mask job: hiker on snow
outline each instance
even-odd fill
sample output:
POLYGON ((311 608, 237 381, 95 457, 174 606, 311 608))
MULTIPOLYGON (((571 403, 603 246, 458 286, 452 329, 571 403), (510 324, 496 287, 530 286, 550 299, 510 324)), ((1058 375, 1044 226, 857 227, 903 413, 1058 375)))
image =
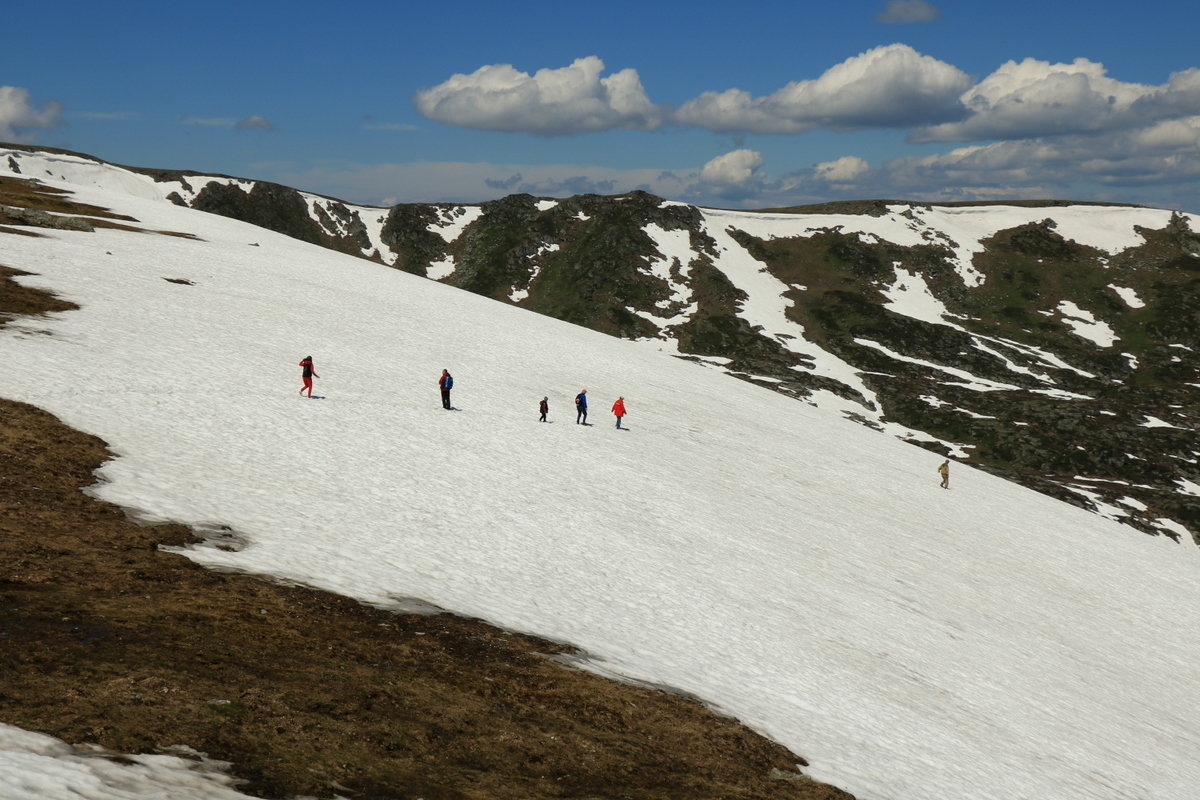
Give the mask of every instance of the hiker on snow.
POLYGON ((298 392, 303 395, 307 389, 308 398, 311 398, 313 386, 312 377, 320 377, 315 371, 313 364, 312 356, 310 355, 305 357, 299 364, 302 368, 302 376, 303 386, 298 392))
POLYGON ((539 404, 540 417, 539 422, 547 422, 548 404, 548 397, 543 397, 539 404))
POLYGON ((575 403, 577 407, 577 424, 586 424, 587 414, 587 389, 582 389, 575 399, 575 403))
POLYGON ((614 403, 612 407, 612 411, 616 417, 616 428, 621 429, 621 422, 626 413, 623 397, 619 397, 614 403))
POLYGON ((949 488, 949 460, 946 460, 936 469, 941 476, 941 487, 947 489, 949 488))
POLYGON ((452 408, 450 398, 450 391, 453 385, 453 379, 448 370, 444 369, 438 381, 438 385, 441 392, 442 402, 443 408, 449 410, 452 408))

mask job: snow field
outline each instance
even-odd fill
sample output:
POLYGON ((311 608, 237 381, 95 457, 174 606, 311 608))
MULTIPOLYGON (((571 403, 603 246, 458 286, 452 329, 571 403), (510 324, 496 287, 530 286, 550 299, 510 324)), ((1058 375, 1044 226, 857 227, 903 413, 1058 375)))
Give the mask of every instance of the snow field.
POLYGON ((131 214, 150 228, 191 231, 205 241, 111 231, 4 238, 4 261, 83 308, 0 331, 4 396, 38 405, 109 442, 118 456, 101 470, 96 494, 152 518, 230 527, 249 544, 237 553, 201 546, 186 553, 201 563, 299 581, 387 607, 409 597, 582 647, 596 671, 688 690, 809 759, 808 773, 867 799, 1031 797, 1189 800, 1200 781, 1196 616, 1200 613, 1200 555, 957 464, 949 493, 937 487, 937 457, 816 408, 654 351, 229 220, 138 198, 80 188, 80 199, 131 214), (314 355, 318 400, 301 399, 298 360, 314 355), (454 413, 441 410, 435 382, 443 366, 455 374, 454 413), (575 426, 571 397, 587 387, 594 427, 575 426), (619 394, 627 398, 629 432, 615 431, 609 407, 619 394), (537 401, 549 394, 552 425, 537 423, 537 401))

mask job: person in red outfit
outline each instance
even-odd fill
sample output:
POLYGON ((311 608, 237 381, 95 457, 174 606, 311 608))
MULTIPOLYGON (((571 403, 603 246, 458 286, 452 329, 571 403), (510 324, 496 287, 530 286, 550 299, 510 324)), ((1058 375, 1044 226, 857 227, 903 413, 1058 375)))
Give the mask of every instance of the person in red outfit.
POLYGON ((312 377, 320 377, 315 371, 313 364, 312 356, 310 355, 305 357, 299 364, 302 368, 302 377, 303 385, 299 393, 304 394, 306 390, 308 397, 311 398, 313 386, 312 377))
POLYGON ((614 403, 612 407, 612 411, 616 417, 616 428, 621 429, 622 427, 621 422, 626 413, 623 397, 619 397, 614 403))
POLYGON ((438 381, 438 385, 441 393, 443 408, 448 410, 452 410, 450 395, 450 391, 453 385, 453 379, 448 370, 444 369, 438 381))

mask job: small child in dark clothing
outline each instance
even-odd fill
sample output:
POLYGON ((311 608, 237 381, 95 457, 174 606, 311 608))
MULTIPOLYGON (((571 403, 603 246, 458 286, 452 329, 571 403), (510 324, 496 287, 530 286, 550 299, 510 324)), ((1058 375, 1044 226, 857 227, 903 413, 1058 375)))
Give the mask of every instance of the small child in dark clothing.
POLYGON ((540 417, 539 422, 547 422, 548 404, 548 397, 544 397, 539 404, 540 417))

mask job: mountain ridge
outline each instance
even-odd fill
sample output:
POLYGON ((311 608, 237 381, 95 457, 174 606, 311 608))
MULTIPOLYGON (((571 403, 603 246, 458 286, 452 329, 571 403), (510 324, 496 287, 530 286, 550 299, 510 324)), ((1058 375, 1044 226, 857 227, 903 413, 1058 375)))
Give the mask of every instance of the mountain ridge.
MULTIPOLYGON (((1194 389, 1200 385, 1200 240, 1194 215, 1129 205, 1046 201, 929 204, 867 199, 760 212, 702 209, 640 192, 550 199, 518 194, 479 204, 404 204, 388 209, 356 205, 266 182, 169 170, 134 170, 152 180, 161 199, 240 220, 622 338, 643 340, 808 402, 840 407, 842 414, 1152 534, 1200 538, 1200 448, 1194 435, 1200 415, 1194 389)), ((56 168, 37 161, 39 148, 11 148, 0 163, 27 175, 56 168)), ((93 157, 57 151, 62 158, 89 159, 100 169, 112 169, 93 157)))

